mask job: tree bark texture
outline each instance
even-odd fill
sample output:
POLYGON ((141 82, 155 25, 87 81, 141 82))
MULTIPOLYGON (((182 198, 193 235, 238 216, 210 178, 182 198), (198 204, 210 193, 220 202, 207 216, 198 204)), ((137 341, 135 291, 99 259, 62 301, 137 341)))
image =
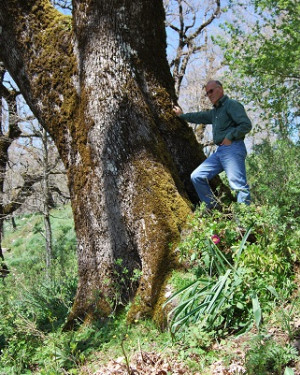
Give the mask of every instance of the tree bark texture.
POLYGON ((174 257, 170 244, 178 242, 181 229, 191 208, 190 201, 196 202, 196 196, 190 182, 190 172, 205 159, 191 129, 172 114, 172 103, 176 101, 173 82, 166 59, 166 39, 162 1, 144 0, 73 0, 73 18, 61 15, 45 0, 0 0, 0 57, 16 82, 33 112, 54 139, 67 170, 78 243, 79 284, 69 323, 79 317, 87 320, 96 313, 106 316, 118 304, 132 297, 132 279, 136 268, 142 272, 131 311, 132 316, 152 314, 167 272, 174 266, 174 257))

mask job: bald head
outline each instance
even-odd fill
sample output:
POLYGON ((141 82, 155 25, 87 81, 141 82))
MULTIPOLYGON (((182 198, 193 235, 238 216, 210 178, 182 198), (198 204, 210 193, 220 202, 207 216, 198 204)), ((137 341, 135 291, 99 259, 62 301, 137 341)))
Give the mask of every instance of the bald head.
POLYGON ((213 105, 217 105, 218 101, 223 97, 224 93, 222 85, 220 81, 216 80, 211 80, 205 85, 206 95, 210 100, 213 105))
POLYGON ((211 80, 209 81, 208 81, 204 87, 206 87, 208 85, 213 83, 218 86, 223 87, 222 83, 220 81, 216 80, 211 80))

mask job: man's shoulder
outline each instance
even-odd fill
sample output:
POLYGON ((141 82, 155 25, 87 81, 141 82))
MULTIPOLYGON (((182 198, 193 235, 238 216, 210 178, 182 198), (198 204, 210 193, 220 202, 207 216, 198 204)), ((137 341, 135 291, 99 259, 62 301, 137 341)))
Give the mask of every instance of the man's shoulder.
POLYGON ((234 99, 231 98, 226 95, 224 95, 220 100, 221 105, 224 106, 230 106, 241 105, 241 104, 238 100, 234 99))
POLYGON ((238 100, 230 98, 227 96, 226 96, 224 100, 224 103, 229 104, 234 104, 238 103, 240 104, 242 103, 238 100))
POLYGON ((231 98, 230 98, 227 96, 224 101, 224 103, 226 103, 228 105, 233 105, 237 104, 242 105, 242 103, 238 100, 231 98))
POLYGON ((238 100, 230 98, 226 97, 228 98, 224 101, 224 105, 228 110, 232 109, 234 110, 243 109, 244 107, 244 105, 238 100))

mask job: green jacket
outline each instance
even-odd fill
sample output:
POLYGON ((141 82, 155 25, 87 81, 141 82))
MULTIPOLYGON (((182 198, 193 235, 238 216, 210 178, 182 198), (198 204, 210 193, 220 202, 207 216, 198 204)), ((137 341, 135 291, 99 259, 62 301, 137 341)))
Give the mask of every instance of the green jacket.
POLYGON ((229 98, 225 94, 219 101, 217 106, 210 110, 198 112, 188 113, 180 115, 180 118, 192 123, 201 124, 212 124, 213 130, 213 140, 215 144, 219 144, 226 138, 232 141, 237 140, 244 139, 246 134, 250 131, 252 127, 250 119, 248 117, 242 104, 235 100, 229 98))

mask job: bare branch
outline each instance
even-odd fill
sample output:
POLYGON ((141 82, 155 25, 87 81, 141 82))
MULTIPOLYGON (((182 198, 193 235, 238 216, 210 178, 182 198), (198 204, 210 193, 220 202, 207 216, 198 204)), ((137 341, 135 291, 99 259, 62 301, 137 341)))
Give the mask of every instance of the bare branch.
MULTIPOLYGON (((200 44, 197 39, 206 28, 218 17, 221 12, 221 0, 215 0, 209 10, 206 11, 204 17, 205 21, 203 22, 194 30, 197 23, 197 14, 198 10, 196 8, 190 1, 184 0, 176 0, 178 4, 178 12, 176 17, 171 21, 166 22, 167 27, 168 26, 178 34, 178 45, 176 51, 176 56, 170 61, 170 66, 173 70, 173 76, 175 83, 176 94, 179 95, 181 84, 191 57, 200 51, 204 49, 204 44, 200 44), (179 26, 175 25, 176 19, 179 26), (209 18, 207 14, 211 14, 209 18)), ((170 7, 170 2, 165 5, 170 7)))
POLYGON ((56 7, 58 7, 62 9, 66 9, 67 10, 72 11, 72 2, 69 0, 51 0, 52 4, 56 7))
POLYGON ((33 192, 33 185, 36 183, 41 181, 42 177, 41 175, 29 175, 25 174, 23 175, 24 181, 23 185, 16 188, 13 192, 13 197, 11 201, 3 207, 3 214, 6 216, 12 213, 18 209, 33 192))
POLYGON ((196 31, 194 33, 187 37, 187 43, 192 40, 195 40, 196 37, 199 36, 203 29, 205 28, 213 22, 221 12, 221 9, 220 0, 216 0, 216 3, 217 7, 209 19, 200 25, 196 31))

